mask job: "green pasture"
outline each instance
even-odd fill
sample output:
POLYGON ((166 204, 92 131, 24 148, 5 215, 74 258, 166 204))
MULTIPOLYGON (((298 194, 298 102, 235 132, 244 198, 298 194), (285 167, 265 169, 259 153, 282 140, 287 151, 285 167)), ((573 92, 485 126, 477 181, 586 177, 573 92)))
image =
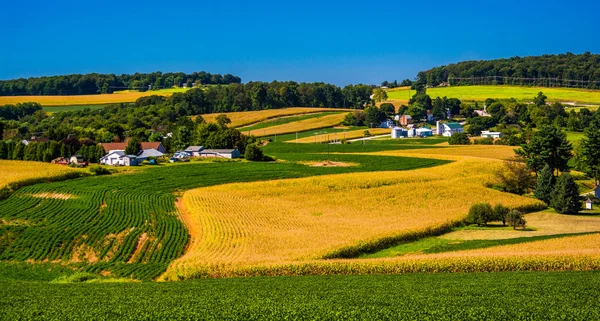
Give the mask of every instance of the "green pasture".
MULTIPOLYGON (((505 86, 479 85, 477 86, 455 86, 445 87, 427 88, 427 94, 433 98, 446 96, 450 98, 456 98, 467 101, 483 101, 488 98, 498 99, 505 98, 514 98, 518 100, 531 101, 541 91, 547 96, 549 101, 574 102, 582 104, 600 104, 600 90, 592 90, 569 88, 528 87, 512 86, 505 86)), ((401 87, 388 90, 387 93, 390 100, 409 100, 409 87, 401 87)), ((411 90, 410 96, 414 95, 414 90, 411 90)))
POLYGON ((90 105, 77 105, 55 106, 43 106, 42 110, 46 112, 53 113, 67 111, 76 111, 81 110, 88 109, 95 110, 104 108, 112 104, 94 104, 90 105))

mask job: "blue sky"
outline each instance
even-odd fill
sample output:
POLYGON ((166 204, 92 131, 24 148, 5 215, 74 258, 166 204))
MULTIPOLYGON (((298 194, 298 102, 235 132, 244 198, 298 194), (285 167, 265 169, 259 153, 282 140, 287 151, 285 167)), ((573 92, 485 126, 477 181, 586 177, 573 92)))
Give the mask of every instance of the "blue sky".
POLYGON ((264 80, 322 81, 342 85, 350 83, 379 83, 384 80, 413 78, 418 71, 449 63, 473 59, 486 59, 570 52, 577 53, 585 52, 600 53, 599 19, 600 2, 594 1, 454 1, 316 1, 123 1, 119 2, 77 1, 48 1, 32 0, 18 3, 14 1, 4 4, 0 18, 4 27, 0 44, 0 79, 47 75, 96 72, 117 74, 138 72, 167 71, 230 73, 242 77, 243 81, 264 80))

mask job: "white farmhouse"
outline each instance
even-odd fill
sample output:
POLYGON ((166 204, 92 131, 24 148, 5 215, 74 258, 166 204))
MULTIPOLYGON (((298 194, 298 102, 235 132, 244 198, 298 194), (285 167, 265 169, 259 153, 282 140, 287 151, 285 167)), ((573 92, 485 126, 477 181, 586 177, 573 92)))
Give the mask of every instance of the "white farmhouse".
POLYGON ((437 136, 438 135, 449 137, 453 135, 451 134, 458 133, 462 133, 464 132, 464 128, 459 123, 453 122, 445 123, 441 123, 439 120, 436 125, 437 136))

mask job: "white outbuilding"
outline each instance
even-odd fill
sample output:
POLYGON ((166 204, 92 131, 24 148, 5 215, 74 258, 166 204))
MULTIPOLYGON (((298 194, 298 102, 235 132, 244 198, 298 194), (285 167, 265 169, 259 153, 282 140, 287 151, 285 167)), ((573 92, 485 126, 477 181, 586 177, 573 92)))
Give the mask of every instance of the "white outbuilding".
POLYGON ((491 138, 495 139, 500 138, 502 137, 502 133, 500 132, 482 131, 481 133, 481 137, 486 138, 491 138))

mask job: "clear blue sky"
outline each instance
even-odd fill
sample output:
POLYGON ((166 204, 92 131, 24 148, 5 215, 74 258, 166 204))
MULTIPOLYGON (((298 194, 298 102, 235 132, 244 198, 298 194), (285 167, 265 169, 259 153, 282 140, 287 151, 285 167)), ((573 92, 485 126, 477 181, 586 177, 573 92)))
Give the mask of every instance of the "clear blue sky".
POLYGON ((321 81, 343 85, 350 83, 379 83, 384 80, 413 78, 418 71, 457 61, 571 52, 576 53, 600 53, 600 36, 598 32, 600 1, 464 1, 329 1, 107 1, 48 1, 33 0, 4 2, 0 19, 3 25, 0 45, 0 79, 47 75, 96 72, 117 74, 138 72, 169 71, 228 73, 240 76, 244 82, 252 80, 276 80, 321 81))

